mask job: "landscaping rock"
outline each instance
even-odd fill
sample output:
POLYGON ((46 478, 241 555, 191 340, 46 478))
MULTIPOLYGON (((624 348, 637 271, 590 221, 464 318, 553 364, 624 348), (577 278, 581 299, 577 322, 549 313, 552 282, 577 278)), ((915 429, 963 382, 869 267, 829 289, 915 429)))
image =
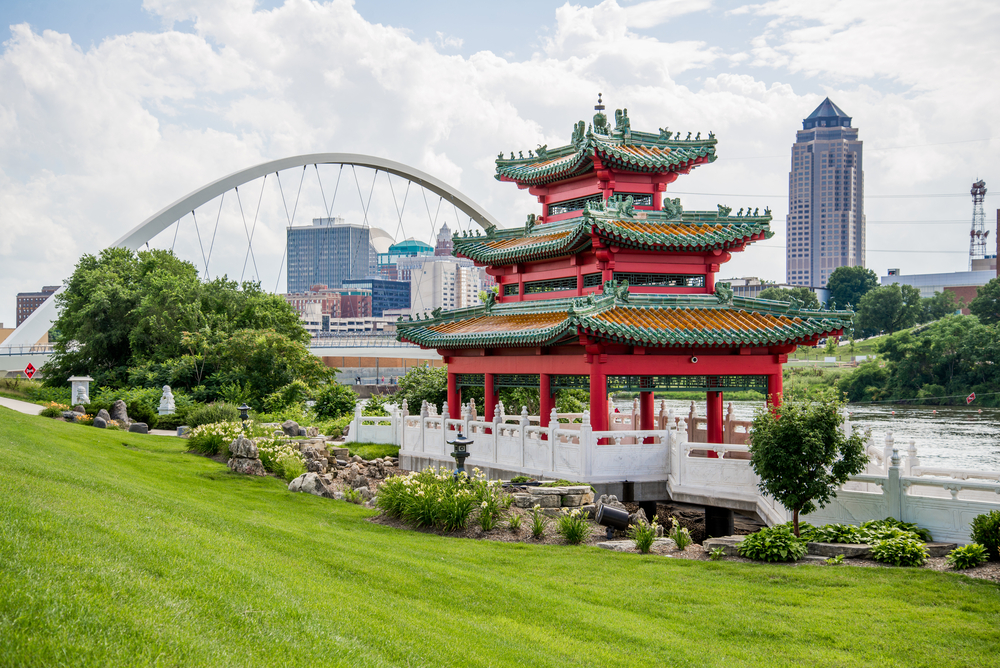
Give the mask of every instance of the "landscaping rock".
POLYGON ((628 511, 624 504, 619 501, 616 495, 602 495, 595 501, 595 507, 599 509, 603 505, 607 505, 611 507, 628 511))
POLYGON ((128 431, 132 433, 144 434, 148 434, 148 425, 145 423, 138 422, 136 423, 131 423, 128 428, 128 431))
POLYGON ((319 436, 319 431, 317 427, 306 427, 306 436, 310 438, 315 438, 319 436))
POLYGON ((578 507, 584 504, 583 503, 584 495, 571 495, 567 494, 560 497, 561 501, 561 505, 565 507, 578 507))
POLYGON ((629 517, 630 524, 636 524, 640 522, 647 524, 649 523, 648 519, 646 516, 645 511, 640 507, 636 512, 631 514, 629 517))
POLYGON ((99 428, 103 429, 107 427, 107 421, 99 416, 94 418, 93 426, 99 428))
POLYGON ((351 459, 352 462, 360 464, 364 463, 364 459, 358 455, 354 455, 351 459))
POLYGON ((318 474, 312 472, 308 472, 296 478, 288 484, 288 490, 291 492, 303 492, 326 498, 336 498, 335 493, 331 485, 318 474))
POLYGON ((353 481, 352 486, 355 489, 369 489, 369 483, 368 479, 364 475, 360 475, 353 481))
POLYGON ((79 414, 78 414, 73 411, 62 411, 62 417, 67 420, 71 421, 75 421, 79 414))
POLYGON ((307 436, 307 432, 306 428, 303 427, 299 427, 297 431, 297 436, 300 437, 305 437, 307 436))
POLYGON ((952 550, 957 548, 957 544, 955 543, 929 542, 924 544, 928 552, 928 556, 932 558, 939 557, 946 557, 952 550))
POLYGON ((95 419, 98 418, 104 419, 105 423, 111 419, 110 415, 107 410, 102 408, 98 412, 95 419))
POLYGON ((581 513, 587 513, 588 518, 594 518, 596 514, 596 505, 592 504, 585 504, 580 507, 581 513))
POLYGON ((865 544, 847 544, 831 543, 809 542, 807 544, 808 554, 824 557, 834 557, 841 554, 846 558, 868 558, 870 555, 870 546, 865 544))
POLYGON ((77 405, 72 408, 73 412, 80 414, 86 414, 86 411, 83 405, 77 405))
POLYGON ((249 459, 257 459, 259 456, 258 448, 253 441, 242 436, 240 436, 229 445, 229 450, 233 457, 249 459))
POLYGON ((323 473, 327 473, 328 467, 326 460, 305 460, 305 465, 308 472, 323 473))
POLYGON ((128 424, 130 420, 127 414, 127 407, 124 401, 119 399, 114 402, 110 411, 110 418, 124 425, 128 424))
POLYGON ((328 449, 331 455, 337 460, 347 460, 350 458, 349 449, 341 447, 330 447, 328 449))
POLYGON ((228 462, 228 467, 234 472, 247 475, 260 476, 266 476, 266 471, 259 459, 231 458, 228 462))
POLYGON ((738 545, 746 536, 725 536, 727 537, 706 538, 702 544, 706 553, 708 553, 713 549, 721 547, 725 556, 739 556, 737 549, 738 545))
POLYGON ((516 507, 521 508, 532 508, 531 499, 531 495, 526 493, 513 493, 512 495, 513 503, 516 507))
POLYGON ((532 507, 538 505, 543 508, 556 508, 561 507, 561 497, 557 495, 535 495, 531 494, 528 507, 532 507))
POLYGON ((370 501, 375 497, 375 493, 371 489, 367 487, 358 488, 358 490, 365 502, 366 501, 370 501))
POLYGON ((179 437, 185 436, 189 431, 191 429, 187 426, 179 426, 177 429, 176 435, 179 437))
MULTIPOLYGON (((596 544, 597 547, 618 552, 631 552, 636 550, 634 541, 630 539, 624 540, 616 540, 601 542, 596 544)), ((675 550, 676 546, 675 542, 671 539, 667 538, 654 538, 652 549, 656 551, 656 548, 675 550)))
POLYGON ((299 434, 299 426, 295 421, 289 420, 281 424, 281 429, 284 435, 290 437, 297 437, 299 434))

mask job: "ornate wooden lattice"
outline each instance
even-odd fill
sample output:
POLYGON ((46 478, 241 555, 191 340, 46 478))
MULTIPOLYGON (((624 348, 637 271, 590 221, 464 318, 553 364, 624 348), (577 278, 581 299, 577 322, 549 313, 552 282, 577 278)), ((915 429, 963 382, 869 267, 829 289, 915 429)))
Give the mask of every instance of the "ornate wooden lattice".
POLYGON ((591 274, 587 274, 583 276, 583 288, 592 287, 596 287, 602 285, 602 273, 593 273, 591 274))
POLYGON ((630 287, 638 286, 657 287, 696 287, 701 288, 705 287, 705 275, 636 273, 622 272, 614 272, 614 279, 620 281, 628 280, 630 287))
POLYGON ((590 384, 590 377, 585 375, 552 375, 550 378, 550 389, 554 391, 562 389, 576 389, 589 390, 590 384))
POLYGON ((503 292, 504 296, 510 296, 519 294, 519 284, 517 283, 505 284, 503 292))
POLYGON ((456 385, 458 388, 467 387, 485 387, 485 374, 456 374, 456 385))
POLYGON ((535 294, 558 291, 575 290, 577 287, 577 277, 527 282, 524 283, 524 294, 535 294))
POLYGON ((767 375, 731 375, 719 376, 693 375, 691 376, 607 376, 607 391, 657 391, 661 392, 680 391, 756 391, 767 394, 767 375))
POLYGON ((539 375, 535 374, 494 374, 494 388, 507 387, 514 387, 535 388, 539 388, 539 375))

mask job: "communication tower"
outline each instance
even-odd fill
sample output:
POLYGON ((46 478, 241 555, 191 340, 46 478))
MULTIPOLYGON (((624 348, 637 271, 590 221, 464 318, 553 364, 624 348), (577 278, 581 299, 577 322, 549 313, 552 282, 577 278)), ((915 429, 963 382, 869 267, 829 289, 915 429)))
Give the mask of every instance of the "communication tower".
POLYGON ((974 181, 970 192, 973 200, 973 214, 970 235, 969 268, 971 272, 973 260, 985 258, 986 246, 989 230, 985 229, 984 201, 987 190, 983 180, 974 181))

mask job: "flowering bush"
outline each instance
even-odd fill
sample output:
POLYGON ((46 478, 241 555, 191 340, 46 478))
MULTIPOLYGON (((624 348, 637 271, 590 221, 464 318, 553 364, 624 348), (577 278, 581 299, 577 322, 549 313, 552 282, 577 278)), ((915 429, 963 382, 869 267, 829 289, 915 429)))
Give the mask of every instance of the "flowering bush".
POLYGON ((416 527, 435 526, 449 532, 465 528, 473 512, 478 509, 481 515, 499 516, 500 508, 510 507, 498 481, 489 481, 479 469, 474 469, 472 478, 463 472, 456 478, 446 467, 442 467, 390 478, 381 485, 378 497, 378 507, 389 516, 400 518, 416 527))
POLYGON ((560 516, 557 521, 557 531, 569 544, 578 544, 586 540, 591 535, 591 528, 587 521, 588 513, 575 509, 570 514, 560 516))
POLYGON ((47 404, 39 414, 43 417, 48 417, 53 418, 62 417, 62 412, 70 410, 71 407, 67 405, 52 401, 47 404))
POLYGON ((246 431, 240 422, 230 422, 226 421, 207 424, 196 427, 190 431, 189 436, 190 447, 194 450, 207 455, 228 454, 228 447, 237 437, 242 435, 251 438, 263 436, 267 434, 266 428, 257 425, 252 421, 248 421, 246 431))
POLYGON ((287 440, 276 436, 255 438, 260 460, 266 471, 272 472, 276 475, 290 481, 305 472, 305 462, 298 448, 287 440))

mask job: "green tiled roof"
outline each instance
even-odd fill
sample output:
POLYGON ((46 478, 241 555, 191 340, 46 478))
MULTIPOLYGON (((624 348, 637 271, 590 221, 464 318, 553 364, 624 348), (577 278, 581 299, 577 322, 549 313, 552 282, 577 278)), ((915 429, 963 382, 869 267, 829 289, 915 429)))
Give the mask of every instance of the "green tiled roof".
POLYGON ((717 211, 684 212, 677 200, 668 200, 664 211, 636 211, 631 206, 629 197, 624 201, 614 198, 596 207, 585 209, 581 216, 559 222, 534 225, 532 218, 524 227, 492 232, 484 236, 455 236, 453 253, 484 264, 497 266, 570 255, 590 247, 595 236, 613 245, 631 248, 680 252, 699 252, 716 249, 723 250, 755 240, 773 237, 769 227, 771 217, 769 209, 763 215, 731 216, 729 208, 720 206, 717 211))
POLYGON ((443 349, 543 346, 576 342, 582 333, 604 341, 651 347, 712 347, 763 346, 798 343, 850 328, 853 311, 815 311, 795 308, 783 302, 732 297, 723 284, 717 295, 629 295, 626 288, 605 285, 605 295, 505 304, 451 311, 426 320, 397 322, 397 338, 427 347, 443 349))
POLYGON ((633 131, 628 127, 590 126, 584 134, 582 120, 574 126, 573 139, 569 145, 550 150, 543 146, 537 147, 537 155, 530 149, 526 158, 521 150, 516 158, 512 152, 509 159, 502 152, 496 159, 496 176, 498 180, 508 179, 521 184, 540 185, 585 174, 593 169, 595 156, 607 165, 620 170, 638 172, 656 172, 685 171, 697 164, 716 160, 716 137, 711 133, 703 140, 700 131, 694 139, 689 138, 692 133, 681 139, 681 132, 674 133, 664 129, 658 134, 633 131))

